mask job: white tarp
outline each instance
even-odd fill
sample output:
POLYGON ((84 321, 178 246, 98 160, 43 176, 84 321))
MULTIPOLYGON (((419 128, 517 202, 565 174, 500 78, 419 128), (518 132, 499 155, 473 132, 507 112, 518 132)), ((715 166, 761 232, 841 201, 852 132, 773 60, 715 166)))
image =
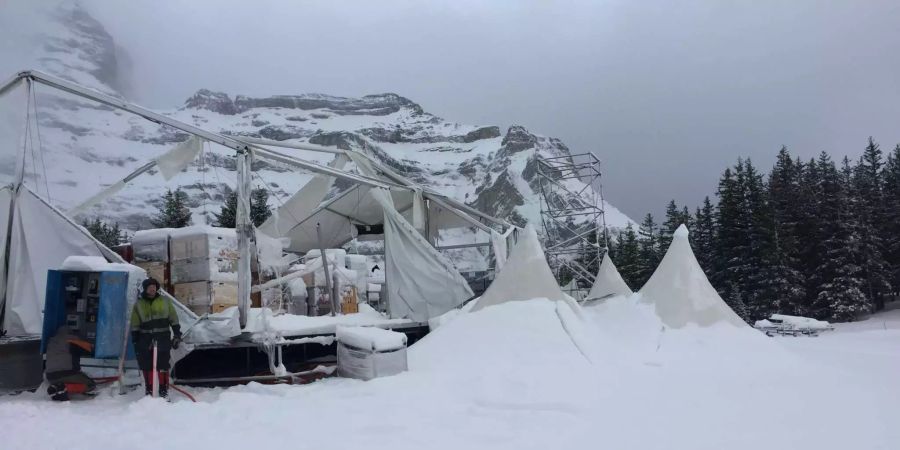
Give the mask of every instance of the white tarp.
POLYGON ((465 280, 448 259, 433 248, 415 228, 395 209, 389 193, 382 189, 371 189, 372 195, 382 206, 384 217, 385 243, 386 287, 389 312, 392 318, 406 317, 421 322, 445 313, 472 297, 473 293, 465 280))
POLYGON ((653 305, 657 314, 665 325, 674 328, 680 328, 690 324, 708 326, 718 323, 728 323, 741 327, 749 327, 734 311, 730 309, 711 285, 696 259, 689 242, 687 228, 682 224, 674 234, 672 243, 656 270, 640 291, 642 303, 653 305))
POLYGON ((58 269, 68 256, 104 256, 103 252, 89 236, 51 208, 28 189, 22 186, 15 202, 8 270, 7 302, 4 328, 10 335, 37 334, 41 333, 43 321, 42 312, 46 287, 47 270, 58 269))
POLYGON ((527 225, 516 245, 512 250, 505 265, 471 311, 477 311, 486 307, 511 301, 523 301, 538 298, 571 302, 571 298, 562 292, 546 260, 535 230, 532 225, 527 225))
POLYGON ((597 276, 590 292, 585 299, 589 300, 593 300, 621 295, 630 295, 633 293, 618 271, 607 252, 603 258, 598 270, 597 276))
POLYGON ((173 148, 157 158, 156 160, 159 171, 163 176, 166 181, 170 180, 187 167, 190 163, 194 161, 202 150, 203 141, 201 138, 192 135, 188 140, 178 144, 173 148))
MULTIPOLYGON (((335 178, 331 176, 321 175, 316 175, 296 193, 274 212, 258 229, 271 237, 290 237, 294 234, 300 234, 299 240, 310 237, 298 230, 294 230, 298 222, 308 217, 319 207, 334 184, 335 178)), ((338 154, 327 166, 341 171, 349 160, 344 154, 338 154)), ((294 245, 293 238, 289 249, 293 251, 304 251, 307 249, 297 250, 302 244, 294 245)), ((331 224, 326 222, 326 226, 331 224)))

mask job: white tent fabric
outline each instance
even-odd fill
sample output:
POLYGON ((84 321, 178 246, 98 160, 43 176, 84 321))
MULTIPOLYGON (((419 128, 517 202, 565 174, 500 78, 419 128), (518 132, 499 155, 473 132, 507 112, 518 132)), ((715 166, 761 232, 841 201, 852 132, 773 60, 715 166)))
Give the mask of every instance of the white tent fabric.
MULTIPOLYGON (((572 299, 561 291, 546 260, 535 230, 533 226, 527 225, 517 244, 511 251, 503 270, 499 272, 493 282, 472 308, 472 312, 477 311, 486 307, 512 301, 522 301, 537 298, 542 298, 572 302, 572 299)), ((578 311, 577 304, 574 308, 578 311)))
POLYGON ((674 328, 681 328, 689 324, 694 324, 704 327, 719 323, 726 323, 740 327, 748 326, 734 311, 730 309, 711 285, 695 257, 689 242, 687 228, 682 224, 674 234, 672 243, 657 269, 640 291, 640 302, 654 306, 656 313, 665 325, 674 328))
MULTIPOLYGON (((5 247, 7 240, 9 228, 9 223, 12 213, 12 193, 10 187, 4 187, 0 189, 0 246, 5 247)), ((6 270, 0 270, 0 311, 2 311, 5 299, 6 285, 6 270)), ((6 267, 6 251, 0 251, 0 268, 6 267)))
POLYGON ((202 149, 203 140, 196 136, 191 136, 188 140, 180 143, 156 159, 158 169, 166 181, 170 180, 174 177, 196 159, 202 149))
POLYGON ((404 317, 422 322, 445 313, 461 304, 474 295, 466 281, 446 258, 431 246, 413 226, 399 214, 392 204, 391 196, 382 189, 372 189, 373 196, 383 207, 385 235, 385 266, 388 308, 392 318, 404 317))
POLYGON ((622 295, 630 295, 633 293, 618 271, 607 252, 603 258, 598 270, 594 284, 586 298, 588 300, 593 300, 622 295))
POLYGON ((103 252, 93 240, 58 213, 52 209, 26 187, 21 187, 15 201, 8 269, 8 276, 6 312, 4 328, 11 335, 40 334, 43 323, 42 312, 46 286, 47 270, 59 268, 65 259, 70 255, 89 256, 104 256, 103 252))
MULTIPOLYGON (((272 237, 290 237, 295 226, 299 220, 309 217, 321 204, 331 189, 335 180, 334 176, 316 175, 280 207, 276 209, 274 214, 259 227, 260 231, 272 237)), ((342 170, 349 160, 345 155, 341 154, 336 156, 327 166, 336 169, 342 170)), ((288 248, 293 251, 304 251, 300 242, 295 246, 292 238, 292 245, 288 248)))

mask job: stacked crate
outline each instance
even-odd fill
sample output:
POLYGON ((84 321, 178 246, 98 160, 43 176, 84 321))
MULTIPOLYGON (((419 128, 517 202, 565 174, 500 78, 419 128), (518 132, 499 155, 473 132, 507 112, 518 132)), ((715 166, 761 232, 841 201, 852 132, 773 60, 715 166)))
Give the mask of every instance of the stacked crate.
POLYGON ((219 312, 238 303, 237 286, 237 269, 238 263, 237 236, 233 229, 197 226, 173 230, 169 242, 171 280, 174 288, 174 296, 198 315, 219 312))
POLYGON ((149 276, 159 281, 162 287, 169 292, 171 292, 171 283, 169 269, 169 235, 172 229, 155 229, 138 231, 134 234, 132 245, 134 264, 144 269, 149 276))

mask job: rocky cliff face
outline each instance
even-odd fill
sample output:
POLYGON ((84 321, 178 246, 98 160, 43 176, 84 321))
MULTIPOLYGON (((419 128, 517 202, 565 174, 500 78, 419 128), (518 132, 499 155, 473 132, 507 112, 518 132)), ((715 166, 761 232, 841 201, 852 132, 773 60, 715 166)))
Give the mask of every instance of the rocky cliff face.
MULTIPOLYGON (((414 180, 467 203, 487 213, 519 223, 540 221, 535 167, 537 158, 570 155, 569 149, 557 139, 537 135, 518 125, 503 131, 498 127, 460 124, 432 115, 410 99, 391 93, 352 98, 318 94, 282 95, 258 98, 200 89, 179 108, 163 113, 205 129, 234 135, 351 148, 366 147, 387 165, 414 180)), ((85 101, 45 92, 38 100, 41 142, 37 150, 45 158, 28 162, 29 184, 63 209, 71 207, 187 138, 184 133, 85 101)), ((116 221, 133 230, 147 227, 160 195, 168 188, 180 187, 189 193, 196 222, 208 219, 222 204, 225 190, 234 185, 234 164, 229 150, 209 144, 197 162, 168 183, 159 176, 143 176, 88 214, 116 221)), ((127 83, 121 71, 114 40, 97 21, 75 5, 55 16, 56 32, 47 37, 41 69, 113 95, 127 83)), ((311 176, 260 162, 254 165, 254 183, 275 192, 274 206, 300 188, 311 176)), ((613 227, 623 227, 630 220, 607 203, 607 222, 613 227)), ((332 155, 295 151, 298 156, 327 164, 332 155)))

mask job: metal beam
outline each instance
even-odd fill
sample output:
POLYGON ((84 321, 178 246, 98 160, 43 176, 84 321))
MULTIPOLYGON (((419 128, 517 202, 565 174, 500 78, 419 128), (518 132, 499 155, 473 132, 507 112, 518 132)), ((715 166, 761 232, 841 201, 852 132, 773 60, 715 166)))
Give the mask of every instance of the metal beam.
POLYGON ((251 144, 295 149, 308 151, 329 153, 336 154, 345 154, 344 150, 326 147, 313 144, 299 143, 288 143, 266 139, 242 136, 237 139, 240 141, 251 144))
POLYGON ((252 144, 249 144, 255 157, 290 165, 299 168, 330 176, 370 187, 398 190, 413 190, 411 188, 397 184, 388 183, 369 177, 353 174, 339 170, 323 165, 302 160, 301 159, 272 150, 263 148, 252 144))
POLYGON ((205 130, 111 96, 38 71, 27 71, 19 73, 20 77, 29 79, 52 88, 101 103, 111 107, 129 112, 156 123, 163 124, 235 150, 247 150, 247 144, 227 136, 205 130))

